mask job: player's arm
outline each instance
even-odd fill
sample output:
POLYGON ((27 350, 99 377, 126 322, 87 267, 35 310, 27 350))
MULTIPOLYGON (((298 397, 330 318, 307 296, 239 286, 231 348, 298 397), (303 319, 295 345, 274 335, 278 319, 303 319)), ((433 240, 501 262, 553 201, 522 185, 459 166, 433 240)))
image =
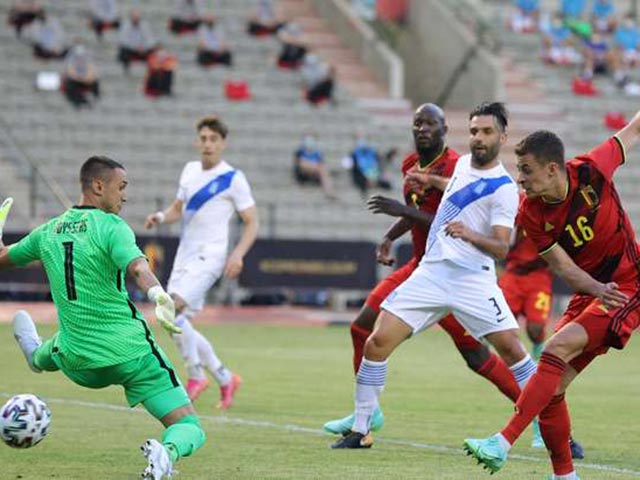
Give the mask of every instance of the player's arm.
POLYGON ((407 172, 407 178, 412 182, 418 185, 423 188, 435 188, 441 191, 445 190, 449 182, 450 178, 425 172, 407 172))
POLYGON ((182 217, 183 201, 177 198, 176 198, 168 208, 151 214, 146 218, 144 226, 147 229, 151 229, 154 225, 161 224, 171 224, 179 221, 182 217))
POLYGON ((619 139, 622 144, 623 149, 627 151, 633 147, 640 137, 640 112, 639 110, 630 121, 624 128, 617 132, 615 136, 619 139))
POLYGON ((401 217, 394 222, 384 235, 381 242, 378 245, 376 251, 376 261, 383 265, 390 266, 395 262, 391 255, 392 246, 394 241, 409 231, 413 224, 413 221, 404 217, 401 217))
POLYGON ((256 205, 239 212, 238 213, 244 224, 243 230, 240 239, 238 243, 230 255, 227 261, 224 273, 225 278, 234 279, 238 277, 242 270, 244 257, 253 245, 257 237, 259 227, 259 223, 256 205))
POLYGON ((448 222, 445 228, 445 233, 454 238, 458 238, 474 245, 474 246, 498 260, 505 259, 510 248, 511 228, 500 225, 492 225, 491 235, 485 235, 471 229, 462 222, 458 221, 448 222))
POLYGON ((147 294, 148 298, 156 304, 155 313, 157 319, 161 326, 171 333, 181 333, 181 329, 174 324, 175 318, 175 306, 172 298, 165 292, 157 278, 152 271, 145 257, 139 257, 132 260, 127 267, 127 273, 135 282, 139 289, 147 294))
POLYGON ((396 217, 402 217, 412 222, 416 222, 422 226, 428 231, 435 216, 404 204, 391 198, 380 195, 374 195, 367 201, 367 207, 373 214, 380 214, 380 213, 396 217))
POLYGON ((577 293, 587 294, 597 298, 606 306, 613 308, 622 306, 628 299, 625 295, 618 290, 618 285, 614 282, 610 282, 605 284, 595 279, 585 271, 576 265, 572 259, 560 245, 555 244, 541 254, 543 258, 550 266, 553 272, 563 280, 577 293))

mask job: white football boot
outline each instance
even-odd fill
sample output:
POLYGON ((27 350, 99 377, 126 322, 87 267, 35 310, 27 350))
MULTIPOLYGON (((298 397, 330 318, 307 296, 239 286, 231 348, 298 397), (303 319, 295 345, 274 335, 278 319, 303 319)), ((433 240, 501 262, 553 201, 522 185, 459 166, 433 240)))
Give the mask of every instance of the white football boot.
POLYGON ((24 355, 31 370, 37 373, 41 373, 41 370, 36 367, 33 363, 33 353, 42 343, 42 341, 38 334, 34 323, 28 312, 24 310, 18 310, 13 317, 13 323, 14 337, 18 343, 24 355))
POLYGON ((172 462, 167 451, 161 443, 154 439, 149 439, 140 447, 143 453, 143 454, 148 461, 148 465, 143 472, 141 476, 142 479, 153 480, 161 480, 165 478, 172 478, 173 470, 172 462))

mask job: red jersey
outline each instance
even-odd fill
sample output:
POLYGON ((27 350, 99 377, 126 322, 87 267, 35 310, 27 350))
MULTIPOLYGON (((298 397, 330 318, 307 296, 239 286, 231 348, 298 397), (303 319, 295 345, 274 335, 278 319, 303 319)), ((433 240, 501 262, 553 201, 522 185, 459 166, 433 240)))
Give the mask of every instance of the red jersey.
POLYGON ((520 207, 521 223, 540 253, 545 253, 557 244, 563 248, 578 266, 602 283, 613 281, 621 283, 637 280, 640 257, 635 234, 612 181, 612 177, 617 167, 624 163, 624 149, 617 137, 612 137, 585 155, 579 156, 567 163, 568 189, 565 199, 556 203, 548 203, 539 198, 525 200, 520 207))
MULTIPOLYGON (((532 272, 537 271, 543 272, 545 271, 551 275, 550 269, 548 265, 539 254, 536 244, 527 236, 526 232, 520 225, 519 217, 516 218, 515 237, 515 243, 511 246, 505 261, 505 270, 516 275, 526 275, 532 272)), ((524 200, 526 195, 520 194, 520 205, 524 200)))
MULTIPOLYGON (((415 171, 424 172, 448 178, 452 176, 459 154, 446 146, 442 154, 425 167, 420 167, 418 154, 414 152, 406 157, 402 165, 403 180, 406 179, 407 173, 415 171)), ((407 205, 412 206, 424 212, 435 215, 443 194, 438 188, 418 188, 410 185, 405 180, 403 188, 404 197, 407 205)), ((419 261, 424 253, 429 230, 418 224, 413 224, 411 230, 414 257, 419 261)))

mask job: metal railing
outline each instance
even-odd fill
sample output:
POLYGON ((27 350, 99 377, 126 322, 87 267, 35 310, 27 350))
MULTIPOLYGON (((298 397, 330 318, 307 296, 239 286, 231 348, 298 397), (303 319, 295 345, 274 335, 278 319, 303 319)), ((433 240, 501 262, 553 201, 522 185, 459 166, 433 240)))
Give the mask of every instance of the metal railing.
POLYGON ((46 173, 46 168, 28 155, 25 150, 12 135, 9 126, 4 118, 0 115, 0 141, 4 144, 11 150, 11 154, 7 156, 9 160, 15 162, 20 169, 24 172, 28 180, 29 188, 29 192, 28 196, 29 200, 29 216, 31 220, 37 219, 38 211, 39 183, 42 183, 57 202, 65 209, 70 208, 73 203, 58 182, 46 173))

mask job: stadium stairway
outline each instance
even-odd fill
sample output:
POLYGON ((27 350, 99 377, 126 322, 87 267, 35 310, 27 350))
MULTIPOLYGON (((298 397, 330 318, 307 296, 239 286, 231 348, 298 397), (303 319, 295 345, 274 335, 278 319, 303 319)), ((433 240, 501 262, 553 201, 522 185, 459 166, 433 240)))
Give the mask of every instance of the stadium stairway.
MULTIPOLYGON (((209 3, 224 25, 235 56, 234 68, 202 70, 195 63, 196 39, 192 36, 171 36, 165 26, 174 6, 171 0, 137 2, 158 40, 177 56, 180 65, 174 82, 174 97, 152 101, 141 94, 144 66, 132 65, 131 75, 125 75, 115 59, 117 34, 109 32, 100 44, 86 25, 85 0, 52 1, 48 10, 62 21, 68 38, 80 37, 86 42, 98 63, 103 95, 91 110, 75 111, 59 92, 36 92, 33 87, 38 71, 60 71, 61 63, 34 60, 29 46, 17 41, 4 22, 0 27, 0 83, 3 129, 17 147, 74 201, 78 197, 77 175, 80 164, 91 154, 106 154, 126 164, 130 179, 129 199, 123 215, 137 231, 141 231, 145 215, 172 200, 183 163, 198 158, 192 146, 195 120, 203 114, 218 112, 231 127, 226 160, 245 171, 254 189, 263 223, 261 235, 293 238, 377 240, 390 221, 368 213, 359 194, 351 184, 349 172, 341 167, 341 159, 352 149, 356 127, 365 127, 380 148, 399 147, 403 153, 410 147, 410 110, 407 102, 401 102, 393 121, 372 112, 376 103, 385 101, 383 89, 349 51, 344 49, 305 1, 286 0, 286 12, 298 12, 298 17, 319 50, 335 63, 338 71, 337 106, 310 107, 302 99, 298 73, 277 70, 269 63, 280 47, 273 38, 254 39, 245 34, 245 22, 254 4, 251 0, 216 0, 209 3), (340 197, 340 202, 329 202, 318 188, 296 186, 291 174, 292 154, 304 132, 317 131, 340 197), (231 102, 223 96, 223 82, 230 79, 247 79, 254 97, 248 102, 231 102)), ((4 175, 0 175, 0 195, 28 192, 28 171, 8 145, 0 139, 0 158, 4 175)), ((44 188, 38 188, 36 223, 59 212, 62 208, 44 188)), ((16 221, 11 224, 12 229, 28 228, 28 203, 26 198, 16 202, 16 221)), ((163 233, 177 233, 177 226, 162 227, 163 233)), ((0 16, 5 19, 8 7, 0 5, 0 16)), ((393 195, 399 194, 399 181, 393 195)))

